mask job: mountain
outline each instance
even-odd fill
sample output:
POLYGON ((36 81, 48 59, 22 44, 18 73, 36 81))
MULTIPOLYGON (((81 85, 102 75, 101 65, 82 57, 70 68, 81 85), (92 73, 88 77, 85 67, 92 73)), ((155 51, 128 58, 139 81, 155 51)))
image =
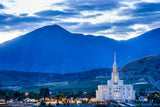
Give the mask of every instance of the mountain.
POLYGON ((148 32, 135 38, 125 41, 118 41, 101 36, 84 35, 80 34, 74 34, 69 32, 61 27, 57 25, 50 26, 46 26, 38 29, 27 34, 14 39, 4 43, 0 45, 0 69, 3 70, 15 71, 36 72, 43 72, 62 73, 60 74, 69 73, 80 72, 89 70, 93 69, 106 68, 111 68, 113 61, 113 53, 117 51, 117 62, 120 67, 132 60, 150 55, 155 54, 160 52, 160 43, 159 41, 160 29, 156 29, 148 32))

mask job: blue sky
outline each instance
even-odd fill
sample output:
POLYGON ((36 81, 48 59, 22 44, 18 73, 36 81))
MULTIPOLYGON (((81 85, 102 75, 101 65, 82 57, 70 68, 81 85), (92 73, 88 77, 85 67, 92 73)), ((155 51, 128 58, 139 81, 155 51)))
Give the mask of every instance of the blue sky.
POLYGON ((0 43, 6 41, 34 30, 40 27, 48 25, 57 24, 63 27, 69 31, 75 33, 91 34, 97 36, 104 36, 118 40, 126 40, 135 37, 148 31, 160 27, 160 0, 0 0, 0 43))

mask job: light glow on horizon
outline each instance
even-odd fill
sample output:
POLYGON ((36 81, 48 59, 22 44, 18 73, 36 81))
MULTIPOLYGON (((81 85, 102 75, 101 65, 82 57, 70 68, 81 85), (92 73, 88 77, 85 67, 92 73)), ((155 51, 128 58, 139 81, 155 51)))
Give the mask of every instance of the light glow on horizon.
POLYGON ((26 33, 23 33, 19 31, 13 31, 11 32, 0 32, 0 44, 13 39, 20 36, 24 35, 26 33))

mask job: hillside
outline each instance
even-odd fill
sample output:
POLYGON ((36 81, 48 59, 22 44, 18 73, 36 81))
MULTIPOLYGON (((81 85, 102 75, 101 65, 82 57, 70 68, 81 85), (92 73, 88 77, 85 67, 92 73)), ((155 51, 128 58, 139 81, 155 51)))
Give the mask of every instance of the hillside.
POLYGON ((129 62, 136 59, 154 54, 160 53, 160 43, 159 41, 160 29, 156 29, 139 36, 139 37, 125 41, 117 41, 106 37, 89 35, 75 34, 71 33, 63 28, 57 25, 50 26, 46 26, 38 29, 27 34, 9 41, 4 43, 0 45, 0 70, 13 71, 37 72, 59 73, 63 74, 68 73, 72 73, 86 71, 93 69, 108 68, 112 68, 113 57, 113 53, 116 52, 117 54, 117 62, 120 67, 129 62))
POLYGON ((33 72, 29 72, 11 71, 0 71, 0 88, 3 89, 8 89, 26 91, 40 91, 38 90, 42 87, 49 87, 51 91, 56 91, 60 89, 63 90, 83 90, 88 91, 89 89, 94 90, 92 89, 96 89, 98 84, 106 84, 106 76, 109 80, 110 77, 111 69, 103 68, 105 69, 97 69, 83 72, 66 74, 45 73, 33 72))
MULTIPOLYGON (((76 90, 87 91, 96 90, 98 85, 102 85, 107 84, 107 80, 111 79, 111 75, 112 69, 110 68, 105 68, 101 69, 96 69, 83 72, 75 73, 63 74, 49 73, 29 72, 8 71, 0 71, 0 85, 2 89, 12 89, 24 91, 39 91, 41 87, 49 87, 51 91, 56 91, 60 90, 69 91, 78 91, 76 90)), ((120 79, 124 80, 124 84, 132 84, 134 85, 134 89, 137 90, 140 88, 144 88, 148 91, 155 91, 160 90, 160 54, 155 54, 157 55, 148 56, 128 63, 119 69, 120 79)))
MULTIPOLYGON (((127 64, 122 67, 121 66, 120 73, 124 75, 130 75, 125 78, 128 79, 132 79, 136 80, 137 79, 143 82, 145 85, 152 84, 152 87, 148 87, 148 88, 152 88, 154 87, 156 89, 160 90, 160 54, 155 54, 157 55, 148 56, 131 62, 127 64)), ((135 84, 135 85, 139 85, 137 84, 139 83, 135 84)))

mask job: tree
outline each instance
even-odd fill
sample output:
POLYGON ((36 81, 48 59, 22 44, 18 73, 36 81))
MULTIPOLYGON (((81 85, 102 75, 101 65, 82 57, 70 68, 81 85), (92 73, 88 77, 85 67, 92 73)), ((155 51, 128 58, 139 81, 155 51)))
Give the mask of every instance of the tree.
POLYGON ((13 96, 14 100, 17 99, 18 99, 18 101, 22 100, 25 96, 24 94, 19 92, 20 91, 15 91, 14 93, 13 91, 13 96))
POLYGON ((45 93, 46 97, 49 97, 49 88, 46 88, 45 93))
POLYGON ((66 96, 70 97, 74 97, 76 95, 72 92, 70 92, 66 94, 68 95, 66 96))
POLYGON ((43 106, 45 106, 47 104, 42 100, 40 105, 43 106))
POLYGON ((145 95, 146 92, 144 88, 139 88, 139 95, 145 95))
POLYGON ((40 97, 39 93, 33 92, 29 92, 28 97, 30 98, 39 99, 40 97))
POLYGON ((96 90, 92 90, 91 95, 93 97, 97 96, 96 95, 96 90))
POLYGON ((11 91, 7 91, 9 92, 6 92, 5 100, 9 100, 9 99, 13 98, 13 93, 15 92, 11 91))
POLYGON ((41 88, 40 91, 40 96, 44 98, 45 100, 45 97, 49 97, 49 88, 41 88))
POLYGON ((4 98, 5 97, 6 93, 5 91, 0 90, 0 98, 4 98))
POLYGON ((77 97, 81 97, 83 94, 83 92, 82 91, 78 91, 76 94, 77 97))

